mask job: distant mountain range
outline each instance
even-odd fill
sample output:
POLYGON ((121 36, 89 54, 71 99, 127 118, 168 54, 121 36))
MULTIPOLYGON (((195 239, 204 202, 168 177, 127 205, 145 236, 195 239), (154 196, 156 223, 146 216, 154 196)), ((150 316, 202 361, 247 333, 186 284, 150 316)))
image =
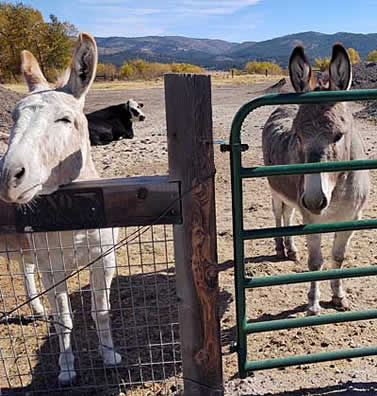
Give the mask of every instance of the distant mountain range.
POLYGON ((275 62, 286 68, 292 48, 298 44, 304 44, 307 54, 312 60, 316 57, 322 57, 331 55, 331 45, 339 40, 348 48, 352 47, 357 50, 362 58, 366 58, 368 53, 372 50, 377 49, 377 33, 369 34, 360 34, 341 32, 333 34, 325 34, 311 31, 288 35, 260 42, 251 41, 240 43, 229 42, 222 40, 198 39, 176 36, 153 36, 133 38, 119 37, 110 37, 106 38, 96 37, 97 44, 99 49, 100 62, 107 63, 112 63, 119 67, 125 60, 140 58, 149 61, 168 63, 175 62, 182 62, 195 64, 214 69, 226 69, 230 67, 243 67, 248 60, 265 60, 275 62))

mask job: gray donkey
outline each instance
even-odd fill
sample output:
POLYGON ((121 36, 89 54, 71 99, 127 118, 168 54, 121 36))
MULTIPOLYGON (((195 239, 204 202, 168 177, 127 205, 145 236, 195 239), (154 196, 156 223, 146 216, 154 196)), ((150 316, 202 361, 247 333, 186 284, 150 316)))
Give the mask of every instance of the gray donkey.
MULTIPOLYGON (((264 127, 262 140, 265 165, 270 165, 304 163, 364 159, 365 155, 362 138, 355 127, 350 108, 345 102, 330 104, 310 104, 280 107, 272 113, 264 127)), ((285 226, 290 226, 296 208, 302 213, 304 223, 322 223, 360 219, 369 191, 369 171, 347 171, 315 174, 284 176, 276 176, 268 178, 272 193, 272 205, 277 227, 280 227, 282 217, 285 226)), ((347 51, 337 42, 333 47, 332 57, 327 78, 316 81, 303 47, 299 46, 294 49, 289 62, 290 78, 295 91, 299 93, 317 90, 349 90, 352 78, 351 65, 347 51)), ((307 235, 308 257, 309 270, 321 270, 323 265, 320 234, 307 235)), ((333 268, 341 268, 352 232, 336 232, 334 238, 332 252, 333 268)), ((277 256, 285 257, 284 248, 289 259, 297 260, 297 250, 292 237, 275 239, 277 256)), ((318 282, 312 281, 308 294, 308 315, 316 315, 320 313, 320 294, 318 282)), ((340 280, 332 280, 331 284, 333 295, 332 302, 336 308, 343 310, 348 308, 346 297, 340 280)))

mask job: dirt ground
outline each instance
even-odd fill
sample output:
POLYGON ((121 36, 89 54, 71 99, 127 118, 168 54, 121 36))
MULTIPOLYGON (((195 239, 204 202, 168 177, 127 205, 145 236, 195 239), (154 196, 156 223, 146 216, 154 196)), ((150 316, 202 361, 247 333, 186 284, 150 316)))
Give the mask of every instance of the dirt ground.
MULTIPOLYGON (((229 352, 229 345, 235 338, 235 320, 233 270, 230 268, 220 273, 222 300, 222 334, 224 358, 223 362, 227 394, 232 395, 338 395, 377 394, 377 358, 371 357, 259 372, 245 380, 237 380, 237 368, 236 355, 229 352)), ((126 95, 144 103, 147 120, 135 127, 135 140, 113 143, 111 147, 96 147, 93 152, 98 168, 104 176, 159 174, 167 172, 167 161, 163 89, 150 89, 107 92, 92 91, 86 105, 91 111, 107 103, 115 103, 126 95)), ((274 357, 375 345, 377 325, 374 320, 344 324, 338 324, 257 334, 248 337, 249 358, 254 360, 274 357)), ((247 292, 247 309, 250 319, 296 317, 305 316, 307 284, 266 288, 247 292)), ((219 263, 232 259, 232 233, 231 190, 229 168, 229 155, 220 153, 219 147, 215 145, 217 218, 219 263)), ((266 87, 262 84, 213 87, 213 113, 214 139, 228 140, 232 117, 240 106, 254 97, 253 93, 266 87)), ((300 262, 278 261, 274 254, 274 244, 272 240, 257 240, 247 246, 248 269, 256 275, 307 271, 305 241, 304 237, 297 237, 300 256, 300 262)), ((257 180, 245 182, 245 223, 249 228, 273 226, 269 190, 266 180, 257 180)), ((261 130, 273 108, 265 107, 252 113, 245 122, 242 135, 243 141, 251 146, 245 156, 246 165, 262 165, 261 130)), ((376 231, 359 231, 354 236, 345 266, 349 267, 373 265, 377 260, 376 231)), ((345 280, 352 309, 361 310, 375 307, 377 299, 375 292, 376 282, 374 277, 345 280)), ((369 158, 377 158, 376 124, 364 120, 356 122, 365 142, 369 158)), ((374 218, 377 212, 376 187, 376 173, 371 171, 372 189, 368 206, 364 213, 364 218, 374 218)), ((323 313, 336 312, 326 303, 332 299, 328 282, 321 282, 323 313)), ((324 235, 322 245, 327 264, 329 259, 332 235, 324 235)), ((352 110, 356 112, 362 108, 360 104, 352 103, 352 110)))
MULTIPOLYGON (((220 274, 223 356, 226 395, 260 396, 265 395, 283 396, 328 395, 377 395, 377 357, 369 357, 258 372, 244 380, 237 378, 237 355, 230 352, 230 343, 235 340, 235 314, 233 269, 226 267, 220 274)), ((91 149, 97 168, 103 177, 153 175, 167 174, 168 168, 164 98, 164 93, 161 87, 112 91, 94 90, 89 93, 85 109, 91 111, 132 98, 144 103, 145 121, 134 125, 135 139, 123 140, 91 149)), ((248 337, 249 358, 253 360, 365 346, 377 345, 377 324, 374 320, 256 334, 248 337)), ((305 315, 307 284, 282 287, 263 288, 247 292, 247 309, 250 320, 300 317, 305 315)), ((215 145, 217 225, 219 263, 233 259, 231 195, 229 154, 220 153, 220 147, 215 145)), ((269 85, 261 84, 214 85, 212 94, 214 138, 228 141, 232 118, 241 105, 255 97, 255 93, 269 85)), ((299 262, 276 260, 273 240, 258 240, 247 245, 247 270, 256 275, 301 272, 307 270, 305 241, 304 237, 297 237, 300 258, 299 262)), ((245 182, 245 224, 248 228, 273 226, 269 189, 266 180, 257 180, 245 182)), ((265 107, 252 113, 243 125, 242 142, 251 146, 244 156, 247 165, 262 165, 261 130, 273 108, 265 107)), ((374 265, 377 261, 376 241, 377 231, 357 231, 348 251, 347 267, 374 265)), ((377 302, 375 277, 350 279, 345 281, 352 310, 360 310, 375 308, 377 302)), ((370 158, 377 158, 377 143, 376 124, 362 119, 358 124, 370 158)), ((364 218, 375 218, 377 211, 376 187, 377 183, 375 172, 371 172, 372 188, 368 206, 364 213, 364 218)), ((321 282, 321 302, 324 313, 336 312, 327 304, 331 299, 329 282, 321 282)), ((324 235, 322 243, 324 255, 327 264, 331 247, 331 235, 324 235)), ((362 105, 356 103, 351 105, 353 111, 361 110, 362 105)))

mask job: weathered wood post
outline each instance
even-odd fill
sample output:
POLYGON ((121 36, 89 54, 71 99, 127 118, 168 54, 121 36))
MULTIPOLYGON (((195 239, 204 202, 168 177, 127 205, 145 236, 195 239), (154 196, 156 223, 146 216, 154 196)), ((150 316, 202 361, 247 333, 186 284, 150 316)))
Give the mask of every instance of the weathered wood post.
POLYGON ((214 178, 215 172, 213 147, 211 93, 210 76, 189 74, 168 74, 164 77, 170 178, 181 182, 183 224, 174 226, 174 236, 177 290, 179 309, 180 335, 183 365, 184 389, 184 396, 219 396, 223 394, 221 349, 218 304, 219 291, 218 282, 214 178))

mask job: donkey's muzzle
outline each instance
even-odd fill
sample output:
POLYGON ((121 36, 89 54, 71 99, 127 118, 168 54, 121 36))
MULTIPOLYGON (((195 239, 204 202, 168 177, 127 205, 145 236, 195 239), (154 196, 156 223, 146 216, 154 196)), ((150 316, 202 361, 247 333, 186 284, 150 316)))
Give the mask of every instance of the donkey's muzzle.
POLYGON ((305 199, 305 195, 303 195, 301 199, 301 206, 310 212, 317 215, 320 215, 324 209, 328 206, 328 201, 325 195, 323 195, 321 201, 313 203, 314 202, 307 203, 305 199))
POLYGON ((4 186, 10 189, 13 189, 18 187, 25 179, 26 174, 26 170, 25 166, 22 165, 24 164, 10 164, 12 165, 8 166, 5 164, 3 164, 2 172, 1 177, 1 182, 2 186, 4 186))
POLYGON ((27 173, 26 166, 19 162, 7 164, 5 161, 2 168, 0 184, 0 199, 1 199, 7 202, 17 202, 19 198, 27 188, 27 173))

